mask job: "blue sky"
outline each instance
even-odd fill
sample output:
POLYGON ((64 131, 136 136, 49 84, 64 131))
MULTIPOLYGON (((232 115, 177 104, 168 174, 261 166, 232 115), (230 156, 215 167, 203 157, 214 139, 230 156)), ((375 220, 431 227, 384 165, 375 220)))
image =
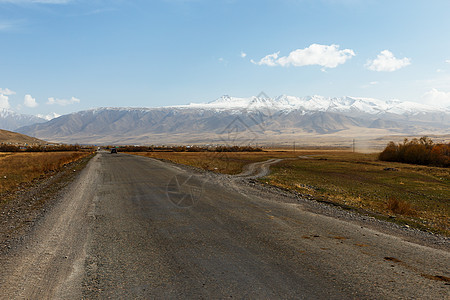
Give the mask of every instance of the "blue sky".
POLYGON ((439 105, 450 106, 450 0, 413 1, 337 0, 146 0, 0 0, 0 108, 7 107, 21 113, 46 115, 52 113, 62 114, 95 107, 110 106, 123 106, 152 107, 210 101, 225 94, 241 97, 256 95, 262 91, 271 96, 286 94, 296 96, 312 95, 373 97, 385 100, 394 99, 439 105))

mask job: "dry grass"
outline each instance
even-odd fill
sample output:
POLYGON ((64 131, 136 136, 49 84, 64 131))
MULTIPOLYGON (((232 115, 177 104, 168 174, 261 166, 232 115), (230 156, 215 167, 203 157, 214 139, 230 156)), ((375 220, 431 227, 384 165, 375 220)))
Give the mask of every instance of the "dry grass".
POLYGON ((415 215, 415 211, 408 202, 399 200, 393 197, 390 197, 387 203, 387 209, 396 214, 403 215, 411 215, 409 216, 415 215))
POLYGON ((272 167, 272 173, 262 180, 273 185, 294 190, 310 198, 328 201, 392 217, 394 221, 450 235, 450 168, 428 167, 397 163, 381 162, 376 160, 376 154, 354 154, 346 152, 335 152, 316 156, 312 159, 286 160, 272 167))
POLYGON ((0 194, 11 192, 18 188, 22 184, 28 183, 53 171, 56 171, 67 164, 88 156, 92 153, 89 152, 41 152, 37 153, 0 153, 0 194))
POLYGON ((276 186, 296 191, 309 198, 328 201, 381 214, 398 222, 450 235, 450 168, 429 167, 378 161, 376 152, 372 154, 352 153, 348 151, 303 150, 295 152, 289 151, 273 151, 249 153, 174 153, 168 152, 134 153, 140 155, 162 159, 166 159, 177 163, 189 165, 213 171, 230 174, 238 174, 246 164, 276 158, 289 158, 271 167, 272 173, 260 181, 276 186))

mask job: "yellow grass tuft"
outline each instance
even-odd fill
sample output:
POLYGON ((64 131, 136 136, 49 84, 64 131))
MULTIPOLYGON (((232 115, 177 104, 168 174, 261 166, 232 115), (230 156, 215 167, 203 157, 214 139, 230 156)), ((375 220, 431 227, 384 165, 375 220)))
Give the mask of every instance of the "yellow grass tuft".
POLYGON ((391 211, 396 214, 403 215, 411 215, 409 216, 415 215, 415 211, 412 207, 411 204, 405 201, 399 200, 397 198, 391 197, 388 200, 387 205, 387 209, 391 211))

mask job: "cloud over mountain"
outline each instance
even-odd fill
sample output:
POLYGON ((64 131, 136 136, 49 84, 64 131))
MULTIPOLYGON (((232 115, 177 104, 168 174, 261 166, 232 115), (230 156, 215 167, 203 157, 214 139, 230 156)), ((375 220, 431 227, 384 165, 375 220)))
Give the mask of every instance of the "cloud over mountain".
POLYGON ((427 104, 439 107, 450 107, 450 92, 446 92, 440 91, 436 89, 431 89, 431 90, 424 94, 422 98, 427 104))
POLYGON ((7 95, 7 96, 16 94, 15 92, 7 88, 4 89, 0 88, 0 94, 7 95))
POLYGON ((313 44, 306 48, 294 50, 287 56, 279 57, 280 52, 267 55, 257 62, 252 60, 252 63, 259 65, 277 66, 281 66, 285 67, 292 66, 298 67, 312 65, 317 65, 328 68, 336 68, 338 65, 343 64, 349 59, 355 55, 354 51, 350 49, 339 50, 339 45, 327 45, 313 44))
POLYGON ((399 59, 394 56, 393 53, 388 50, 384 50, 379 54, 378 54, 376 59, 370 60, 367 62, 366 66, 369 70, 381 72, 392 72, 398 70, 411 64, 410 58, 406 58, 399 59))
POLYGON ((8 96, 1 94, 0 95, 0 109, 6 109, 10 108, 9 100, 8 96))
POLYGON ((26 96, 25 94, 24 101, 24 106, 28 107, 33 108, 38 106, 38 102, 37 104, 36 99, 31 96, 32 95, 27 94, 26 96))
POLYGON ((54 105, 54 104, 58 105, 65 106, 73 104, 80 103, 80 99, 73 97, 70 98, 72 99, 59 99, 51 97, 49 97, 47 102, 46 104, 50 105, 54 105))

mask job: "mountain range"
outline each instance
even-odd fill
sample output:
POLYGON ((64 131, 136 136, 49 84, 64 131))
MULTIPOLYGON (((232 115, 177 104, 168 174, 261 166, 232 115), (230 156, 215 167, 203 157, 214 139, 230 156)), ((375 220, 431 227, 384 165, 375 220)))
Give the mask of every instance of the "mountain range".
POLYGON ((42 123, 48 121, 44 119, 36 116, 16 113, 14 111, 7 109, 0 109, 0 129, 9 130, 14 130, 21 127, 38 123, 42 123))
POLYGON ((264 95, 256 97, 242 98, 225 96, 208 103, 192 103, 188 105, 154 108, 98 108, 64 115, 49 121, 21 127, 18 132, 54 142, 100 144, 183 144, 189 143, 226 144, 244 144, 277 142, 299 138, 313 139, 318 136, 333 138, 344 137, 374 137, 390 135, 431 135, 448 134, 450 126, 450 108, 437 108, 412 102, 386 101, 371 98, 349 97, 331 98, 319 96, 297 97, 283 95, 276 98, 270 98, 264 95))

